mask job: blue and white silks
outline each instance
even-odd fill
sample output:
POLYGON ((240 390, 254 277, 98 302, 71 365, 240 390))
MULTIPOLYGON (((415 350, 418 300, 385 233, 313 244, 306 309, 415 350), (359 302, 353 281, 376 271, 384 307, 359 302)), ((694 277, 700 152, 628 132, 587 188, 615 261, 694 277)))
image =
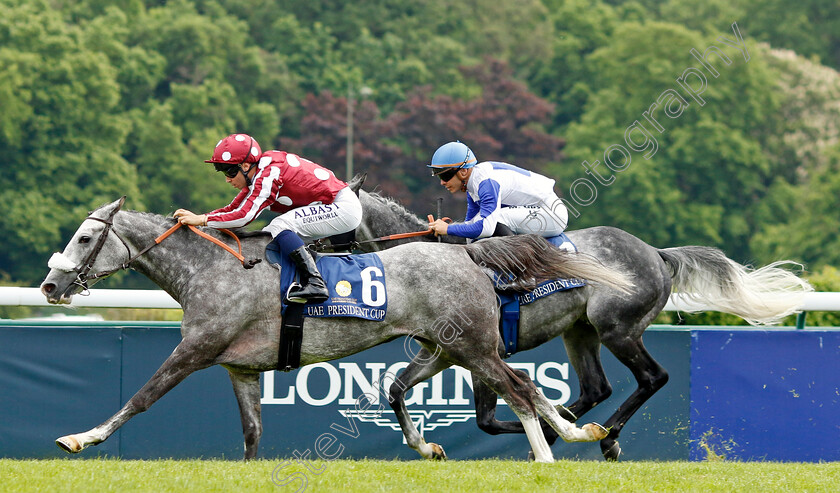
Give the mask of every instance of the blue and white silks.
POLYGON ((567 225, 568 213, 564 204, 556 195, 553 189, 555 181, 546 177, 506 163, 496 162, 482 162, 472 168, 467 184, 467 215, 464 223, 450 225, 446 234, 468 238, 483 238, 492 236, 498 223, 503 223, 517 234, 536 234, 546 237, 550 237, 561 234, 567 225))

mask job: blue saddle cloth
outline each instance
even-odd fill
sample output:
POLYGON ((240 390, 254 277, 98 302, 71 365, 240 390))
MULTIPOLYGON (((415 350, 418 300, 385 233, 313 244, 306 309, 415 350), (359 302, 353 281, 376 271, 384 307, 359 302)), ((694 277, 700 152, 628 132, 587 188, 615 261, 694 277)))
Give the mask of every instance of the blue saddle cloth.
MULTIPOLYGON (((330 298, 325 302, 318 304, 305 304, 304 309, 304 316, 315 317, 352 317, 381 322, 385 318, 387 307, 386 288, 383 263, 376 253, 367 254, 334 256, 320 256, 316 258, 316 264, 329 290, 330 298)), ((276 251, 266 251, 270 261, 281 264, 281 288, 285 304, 285 296, 290 286, 298 277, 297 270, 292 260, 276 251)))
MULTIPOLYGON (((505 345, 506 356, 510 356, 517 351, 520 310, 520 306, 530 304, 537 300, 555 293, 585 286, 586 282, 580 279, 559 279, 542 282, 533 291, 522 293, 497 292, 500 302, 501 315, 500 326, 500 333, 505 345)), ((562 234, 557 236, 545 239, 559 248, 574 252, 576 248, 566 234, 562 234)), ((494 281, 498 288, 501 282, 497 277, 494 281)))

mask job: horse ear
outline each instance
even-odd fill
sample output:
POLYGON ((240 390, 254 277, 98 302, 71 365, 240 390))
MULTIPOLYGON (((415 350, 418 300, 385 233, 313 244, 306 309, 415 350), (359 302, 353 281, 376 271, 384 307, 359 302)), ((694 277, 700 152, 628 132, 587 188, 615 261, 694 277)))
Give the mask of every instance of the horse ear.
POLYGON ((348 185, 352 191, 358 195, 358 193, 367 177, 367 172, 362 174, 357 174, 349 181, 348 185))
POLYGON ((120 210, 124 204, 127 196, 122 196, 122 197, 102 207, 112 211, 112 215, 113 214, 120 210))
MULTIPOLYGON (((109 203, 107 203, 88 213, 89 216, 101 211, 100 215, 105 214, 105 216, 109 216, 113 217, 121 208, 126 200, 126 196, 122 196, 121 198, 109 203)), ((102 217, 103 219, 106 217, 102 217)))

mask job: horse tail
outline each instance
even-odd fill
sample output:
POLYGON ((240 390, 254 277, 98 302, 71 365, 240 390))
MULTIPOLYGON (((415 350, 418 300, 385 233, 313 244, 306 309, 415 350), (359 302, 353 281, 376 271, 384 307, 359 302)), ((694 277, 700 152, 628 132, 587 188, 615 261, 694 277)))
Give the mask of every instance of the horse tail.
POLYGON ((491 270, 502 275, 507 283, 517 289, 528 290, 533 289, 540 282, 556 279, 581 279, 613 288, 628 294, 634 284, 623 274, 607 267, 590 255, 558 249, 539 235, 516 235, 491 238, 465 245, 466 250, 471 259, 480 266, 491 270))
POLYGON ((786 268, 790 266, 801 269, 802 265, 791 261, 778 261, 758 269, 742 265, 730 259, 718 248, 698 246, 686 246, 658 250, 659 255, 669 267, 673 281, 672 290, 688 303, 689 307, 681 307, 684 311, 695 312, 711 309, 739 316, 753 325, 770 325, 778 323, 785 317, 798 312, 803 303, 804 294, 814 290, 811 285, 786 268))

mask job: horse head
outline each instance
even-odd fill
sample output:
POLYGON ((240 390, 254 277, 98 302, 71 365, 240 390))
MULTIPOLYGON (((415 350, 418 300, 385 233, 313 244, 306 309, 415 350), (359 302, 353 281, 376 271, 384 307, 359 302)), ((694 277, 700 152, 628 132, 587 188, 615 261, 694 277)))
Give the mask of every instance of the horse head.
POLYGON ((75 294, 88 289, 88 280, 97 279, 120 269, 130 257, 130 248, 116 233, 112 234, 113 220, 125 201, 125 196, 95 210, 84 220, 62 252, 53 254, 48 263, 50 271, 40 286, 41 291, 51 304, 69 304, 75 294))

